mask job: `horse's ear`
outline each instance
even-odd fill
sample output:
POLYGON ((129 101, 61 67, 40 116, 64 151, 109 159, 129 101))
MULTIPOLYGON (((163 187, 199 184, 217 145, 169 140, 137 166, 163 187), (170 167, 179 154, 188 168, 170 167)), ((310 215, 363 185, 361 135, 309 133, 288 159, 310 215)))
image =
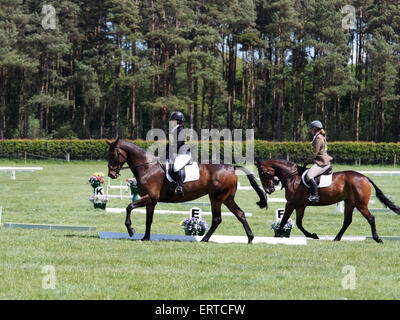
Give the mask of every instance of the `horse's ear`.
POLYGON ((112 145, 112 142, 106 139, 106 143, 110 146, 112 145))
POLYGON ((116 146, 117 146, 119 141, 119 137, 118 136, 113 144, 116 146))

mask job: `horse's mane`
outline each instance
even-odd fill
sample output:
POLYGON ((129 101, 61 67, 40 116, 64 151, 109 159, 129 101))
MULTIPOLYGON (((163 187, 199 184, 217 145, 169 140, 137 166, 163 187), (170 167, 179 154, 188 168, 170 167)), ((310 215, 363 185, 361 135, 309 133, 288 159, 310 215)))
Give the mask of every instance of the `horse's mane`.
POLYGON ((138 151, 146 152, 147 151, 142 148, 131 142, 123 140, 123 141, 118 142, 123 146, 130 148, 138 149, 138 151))
POLYGON ((134 153, 144 154, 143 155, 148 158, 147 159, 157 158, 150 152, 149 152, 135 144, 131 142, 123 140, 124 141, 120 141, 119 143, 121 147, 127 149, 126 151, 129 151, 131 148, 134 153))
POLYGON ((286 166, 293 167, 297 167, 297 164, 287 160, 279 159, 269 159, 269 160, 278 162, 282 163, 286 166))
MULTIPOLYGON (((277 163, 279 163, 286 167, 287 167, 291 170, 294 170, 295 169, 298 175, 301 176, 304 172, 303 167, 299 167, 297 164, 287 160, 279 159, 270 159, 270 161, 274 161, 277 163)), ((286 181, 282 182, 286 184, 286 181)), ((281 169, 280 167, 279 169, 281 169)), ((291 171, 293 172, 295 171, 291 171)))

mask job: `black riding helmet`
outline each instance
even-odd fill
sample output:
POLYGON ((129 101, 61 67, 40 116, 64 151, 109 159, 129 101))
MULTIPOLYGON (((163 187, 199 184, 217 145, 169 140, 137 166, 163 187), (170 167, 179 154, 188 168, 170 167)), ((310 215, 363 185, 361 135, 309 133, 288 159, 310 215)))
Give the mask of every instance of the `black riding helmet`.
POLYGON ((184 119, 184 116, 182 112, 177 111, 172 113, 169 120, 171 120, 169 121, 175 120, 179 123, 183 123, 184 119))

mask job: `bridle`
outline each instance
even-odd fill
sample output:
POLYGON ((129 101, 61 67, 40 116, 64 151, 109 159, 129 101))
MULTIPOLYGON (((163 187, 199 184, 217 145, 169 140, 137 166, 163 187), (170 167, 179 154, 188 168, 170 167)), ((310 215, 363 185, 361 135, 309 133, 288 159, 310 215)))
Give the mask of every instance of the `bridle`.
MULTIPOLYGON (((267 179, 272 180, 274 182, 274 177, 275 175, 265 170, 263 166, 262 165, 260 169, 259 167, 259 173, 261 180, 264 176, 267 179)), ((274 183, 272 185, 268 185, 268 193, 271 193, 275 191, 275 188, 274 183)), ((262 179, 261 181, 263 181, 262 179)))
MULTIPOLYGON (((275 175, 265 170, 263 166, 261 166, 260 171, 260 177, 266 177, 267 179, 274 180, 275 175)), ((286 175, 280 179, 282 183, 282 188, 286 187, 287 186, 283 185, 287 183, 287 179, 291 177, 296 174, 298 174, 298 170, 297 169, 291 172, 290 172, 286 175)), ((274 184, 272 185, 272 192, 276 191, 275 190, 274 184)), ((271 187, 271 186, 267 186, 270 187, 271 187)))
POLYGON ((108 163, 108 166, 109 170, 113 172, 118 176, 120 175, 120 171, 123 170, 127 169, 131 169, 133 170, 141 166, 143 166, 154 162, 158 162, 158 159, 153 160, 148 162, 136 165, 133 166, 128 164, 128 167, 123 167, 124 163, 126 162, 127 164, 127 157, 122 153, 121 152, 118 146, 115 146, 114 148, 114 152, 115 150, 117 154, 117 164, 118 168, 112 168, 108 163), (124 162, 121 161, 121 157, 125 159, 125 162, 124 162))

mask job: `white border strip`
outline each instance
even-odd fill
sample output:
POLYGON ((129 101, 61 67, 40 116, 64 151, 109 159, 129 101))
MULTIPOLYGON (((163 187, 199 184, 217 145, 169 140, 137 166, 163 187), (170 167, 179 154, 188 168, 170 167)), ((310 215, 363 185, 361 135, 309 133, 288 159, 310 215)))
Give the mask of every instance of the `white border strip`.
MULTIPOLYGON (((264 237, 256 237, 253 239, 253 243, 279 244, 294 245, 307 245, 307 239, 302 237, 294 238, 286 238, 264 237)), ((180 241, 199 242, 204 236, 189 236, 179 235, 157 234, 151 234, 150 240, 155 241, 180 241)), ((245 236, 235 236, 213 235, 208 241, 218 243, 248 243, 248 238, 245 236)), ((140 240, 145 234, 136 234, 130 238, 127 233, 115 232, 99 232, 99 237, 103 239, 121 239, 140 240)))

